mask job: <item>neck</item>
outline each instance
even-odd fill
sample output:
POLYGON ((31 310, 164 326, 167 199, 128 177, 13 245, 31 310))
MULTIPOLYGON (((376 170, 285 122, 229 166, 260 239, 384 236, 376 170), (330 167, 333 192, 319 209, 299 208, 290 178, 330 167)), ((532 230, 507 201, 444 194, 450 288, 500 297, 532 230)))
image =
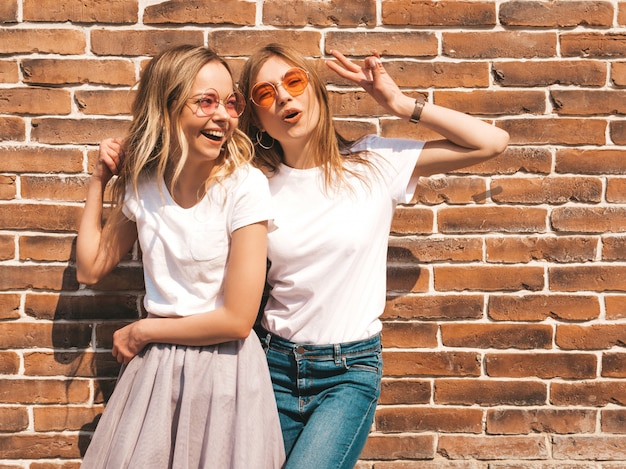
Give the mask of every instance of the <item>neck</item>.
POLYGON ((197 204, 202 198, 206 192, 205 183, 208 178, 217 171, 218 166, 213 163, 209 165, 201 165, 201 167, 196 167, 190 168, 188 164, 184 167, 176 182, 175 186, 172 185, 172 181, 173 171, 168 171, 165 180, 166 185, 172 197, 177 204, 184 208, 188 208, 197 204))
POLYGON ((311 146, 308 141, 304 146, 296 144, 290 146, 286 146, 281 141, 281 145, 284 155, 283 159, 285 164, 290 167, 297 169, 309 169, 318 166, 313 160, 312 156, 311 146))

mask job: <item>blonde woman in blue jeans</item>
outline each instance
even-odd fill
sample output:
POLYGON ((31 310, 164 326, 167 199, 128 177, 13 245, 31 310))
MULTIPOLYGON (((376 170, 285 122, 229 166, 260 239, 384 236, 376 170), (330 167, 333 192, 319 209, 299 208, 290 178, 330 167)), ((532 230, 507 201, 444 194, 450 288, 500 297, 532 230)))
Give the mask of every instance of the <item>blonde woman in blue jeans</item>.
POLYGON ((334 129, 326 88, 313 66, 292 48, 271 43, 253 54, 245 65, 238 85, 251 103, 241 116, 240 127, 256 144, 255 161, 268 177, 275 218, 268 234, 268 273, 269 297, 257 332, 266 350, 288 458, 284 469, 314 468, 319 469, 353 468, 369 434, 379 394, 382 371, 380 329, 386 298, 386 264, 388 236, 395 206, 411 200, 419 177, 440 173, 482 162, 503 152, 508 143, 508 133, 468 115, 404 95, 386 72, 378 55, 369 56, 360 67, 336 51, 329 67, 342 77, 360 85, 391 114, 442 134, 442 140, 424 142, 407 139, 392 139, 369 135, 351 143, 340 136, 334 129))

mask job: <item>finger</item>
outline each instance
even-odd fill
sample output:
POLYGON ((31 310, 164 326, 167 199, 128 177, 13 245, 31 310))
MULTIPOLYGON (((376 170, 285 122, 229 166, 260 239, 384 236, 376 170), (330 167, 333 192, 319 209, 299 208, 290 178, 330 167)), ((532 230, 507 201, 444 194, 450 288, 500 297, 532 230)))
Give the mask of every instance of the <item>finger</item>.
POLYGON ((340 52, 335 50, 331 50, 331 55, 332 55, 347 69, 351 71, 356 73, 360 71, 362 69, 346 57, 340 52))

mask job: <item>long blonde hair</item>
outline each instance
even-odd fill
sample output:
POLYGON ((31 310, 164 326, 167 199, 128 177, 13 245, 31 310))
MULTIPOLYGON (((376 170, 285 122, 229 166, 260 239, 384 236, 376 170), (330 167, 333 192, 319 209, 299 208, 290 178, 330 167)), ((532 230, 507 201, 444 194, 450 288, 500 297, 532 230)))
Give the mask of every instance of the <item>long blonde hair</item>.
MULTIPOLYGON (((324 183, 326 188, 337 188, 345 182, 345 173, 350 173, 362 179, 364 173, 350 169, 345 165, 348 160, 372 166, 368 160, 363 157, 363 152, 353 152, 349 149, 356 143, 342 137, 336 130, 333 123, 326 86, 314 67, 310 65, 309 61, 293 48, 279 44, 273 43, 265 46, 258 50, 249 57, 243 68, 239 84, 240 89, 250 104, 246 108, 240 119, 240 127, 254 143, 261 132, 258 125, 259 121, 256 111, 256 106, 250 102, 250 93, 257 75, 266 61, 273 57, 277 57, 294 66, 299 67, 307 71, 309 76, 309 86, 313 86, 313 91, 320 108, 320 114, 319 123, 315 129, 312 137, 313 145, 309 158, 314 165, 322 168, 324 172, 324 183)), ((276 172, 283 161, 283 149, 277 140, 268 150, 261 145, 255 145, 255 164, 270 172, 276 172)))
MULTIPOLYGON (((150 172, 160 180, 166 176, 166 171, 172 171, 170 182, 174 188, 188 155, 188 145, 180 124, 179 117, 190 94, 193 83, 201 68, 208 63, 216 62, 224 66, 232 77, 232 73, 226 62, 210 49, 189 45, 182 45, 161 52, 150 61, 143 72, 138 85, 137 94, 132 106, 132 120, 129 132, 124 144, 125 155, 119 175, 113 186, 114 201, 119 208, 123 203, 127 185, 137 191, 138 182, 141 175, 150 172)), ((226 143, 224 150, 218 161, 219 170, 208 178, 204 184, 205 191, 213 181, 219 182, 234 172, 236 168, 252 161, 253 147, 250 141, 242 131, 236 129, 226 143)))

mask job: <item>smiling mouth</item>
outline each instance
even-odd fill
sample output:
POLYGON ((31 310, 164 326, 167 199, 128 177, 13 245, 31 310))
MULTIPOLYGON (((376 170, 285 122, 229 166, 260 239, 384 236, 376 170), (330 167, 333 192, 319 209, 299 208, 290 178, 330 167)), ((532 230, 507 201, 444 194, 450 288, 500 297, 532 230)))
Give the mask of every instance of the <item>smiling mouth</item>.
POLYGON ((224 137, 224 132, 220 131, 210 130, 212 131, 203 131, 202 133, 207 139, 217 142, 221 142, 224 137))

